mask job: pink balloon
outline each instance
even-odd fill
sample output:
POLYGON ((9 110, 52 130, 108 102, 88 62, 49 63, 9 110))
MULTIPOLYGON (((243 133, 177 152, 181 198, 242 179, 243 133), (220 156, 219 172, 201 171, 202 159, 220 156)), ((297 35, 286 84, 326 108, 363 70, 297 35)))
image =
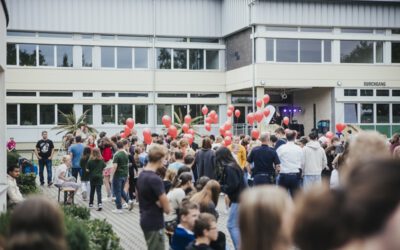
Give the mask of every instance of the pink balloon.
POLYGON ((227 112, 227 116, 230 117, 234 114, 233 113, 232 110, 228 110, 227 112))
POLYGON ((192 119, 190 115, 186 115, 184 118, 184 120, 186 124, 190 124, 192 119))
POLYGON ((235 117, 238 118, 239 118, 241 113, 240 110, 236 109, 235 112, 235 117))
POLYGON ((330 139, 332 139, 334 136, 334 134, 330 131, 328 131, 325 136, 330 139))
POLYGON ((128 125, 125 125, 124 130, 124 132, 125 136, 129 136, 131 134, 131 130, 128 125))
POLYGON ((185 133, 187 133, 189 129, 189 125, 186 123, 185 122, 182 126, 182 131, 185 133))
POLYGON ((216 114, 213 119, 213 123, 217 124, 218 122, 218 115, 216 114))
POLYGON ((225 146, 229 146, 232 142, 232 138, 229 136, 225 136, 224 141, 225 142, 225 146))
POLYGON ((228 107, 228 111, 229 110, 233 111, 234 110, 234 106, 233 105, 229 105, 228 107))
POLYGON ((257 107, 260 107, 261 108, 263 103, 262 102, 261 98, 260 100, 259 98, 256 102, 257 107))
POLYGON ((249 113, 247 116, 247 120, 250 125, 253 125, 255 118, 254 113, 249 113))
POLYGON ((168 133, 172 138, 176 138, 177 136, 177 128, 173 125, 171 125, 168 129, 168 133))
POLYGON ((224 124, 224 129, 226 130, 230 130, 232 126, 232 123, 230 121, 226 121, 224 124))
POLYGON ((123 138, 127 137, 126 136, 124 132, 122 133, 120 133, 120 137, 123 138))
POLYGON ((223 126, 222 125, 219 129, 219 131, 222 137, 223 136, 225 135, 225 130, 223 126))
POLYGON ((187 139, 190 145, 192 145, 192 144, 194 140, 194 139, 193 135, 189 134, 184 134, 183 138, 187 139))
POLYGON ((188 132, 190 134, 194 136, 195 132, 193 129, 189 129, 188 132))
POLYGON ((258 139, 260 134, 260 132, 256 129, 252 129, 251 133, 251 137, 254 139, 258 139))
POLYGON ((143 135, 145 143, 148 145, 152 143, 151 130, 147 128, 143 130, 143 135))
POLYGON ((231 131, 230 130, 226 130, 228 131, 225 131, 225 136, 229 136, 232 137, 233 135, 231 131))
POLYGON ((207 115, 208 111, 208 107, 207 106, 203 106, 202 109, 202 113, 203 115, 207 115))
POLYGON ((256 119, 258 123, 260 123, 264 117, 264 115, 262 111, 260 110, 256 112, 255 115, 255 119, 256 119))
POLYGON ((270 96, 267 94, 265 94, 263 98, 264 105, 267 105, 268 104, 270 100, 270 96))
POLYGON ((284 123, 287 127, 289 123, 289 118, 285 116, 283 119, 283 125, 284 123))
POLYGON ((210 123, 206 123, 205 126, 205 128, 207 131, 211 131, 211 124, 210 123))
POLYGON ((132 118, 128 118, 125 123, 130 129, 133 129, 134 125, 134 120, 132 118))
POLYGON ((267 117, 269 116, 270 112, 270 110, 266 107, 263 111, 264 116, 267 117))
POLYGON ((164 115, 162 118, 162 123, 163 123, 165 127, 169 128, 171 124, 171 117, 167 115, 164 115))

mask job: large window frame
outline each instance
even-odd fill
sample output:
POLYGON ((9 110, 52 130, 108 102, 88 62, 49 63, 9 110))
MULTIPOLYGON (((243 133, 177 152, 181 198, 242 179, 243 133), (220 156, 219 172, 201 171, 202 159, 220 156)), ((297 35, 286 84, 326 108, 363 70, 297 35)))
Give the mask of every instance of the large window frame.
POLYGON ((157 69, 158 70, 174 70, 178 71, 180 70, 201 71, 217 71, 221 70, 219 49, 206 49, 198 48, 200 49, 194 48, 173 48, 157 47, 156 50, 156 56, 155 61, 157 69), (202 62, 202 68, 198 69, 191 69, 190 66, 190 51, 192 50, 201 50, 202 56, 203 57, 202 62), (159 62, 158 59, 159 52, 162 48, 166 50, 170 53, 169 58, 170 56, 170 67, 168 68, 160 68, 159 62), (175 68, 175 51, 182 51, 185 50, 186 52, 186 67, 184 68, 175 68), (217 52, 217 68, 212 68, 208 67, 207 60, 207 53, 211 53, 209 52, 217 52))

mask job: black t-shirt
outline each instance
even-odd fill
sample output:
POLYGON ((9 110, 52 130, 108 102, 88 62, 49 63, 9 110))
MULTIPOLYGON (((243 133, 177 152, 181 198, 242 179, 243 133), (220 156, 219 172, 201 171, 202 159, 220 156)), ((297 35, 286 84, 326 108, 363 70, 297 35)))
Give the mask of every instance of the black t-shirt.
POLYGON ((194 240, 193 242, 189 244, 186 248, 186 250, 212 250, 214 249, 209 246, 210 245, 202 244, 196 245, 195 242, 194 240))
POLYGON ((154 231, 162 229, 164 226, 163 210, 156 203, 161 195, 165 192, 164 185, 162 180, 155 172, 151 171, 143 170, 139 176, 137 182, 137 187, 139 199, 140 217, 140 222, 141 228, 145 231, 154 231))
POLYGON ((38 153, 41 158, 42 156, 42 159, 48 159, 51 155, 52 151, 54 147, 54 145, 52 141, 48 139, 46 140, 42 140, 44 139, 37 141, 36 148, 38 149, 38 153))
POLYGON ((255 162, 254 163, 253 175, 260 174, 274 174, 275 172, 274 165, 280 164, 280 161, 278 156, 275 150, 266 145, 262 145, 254 148, 248 157, 247 161, 251 163, 251 162, 255 162))

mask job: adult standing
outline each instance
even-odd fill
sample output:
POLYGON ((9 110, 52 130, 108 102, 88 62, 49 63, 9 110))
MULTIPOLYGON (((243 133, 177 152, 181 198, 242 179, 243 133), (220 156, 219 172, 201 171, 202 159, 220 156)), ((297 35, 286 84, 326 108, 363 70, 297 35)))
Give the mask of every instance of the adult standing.
POLYGON ((277 151, 278 156, 281 163, 280 165, 281 167, 280 172, 277 178, 277 184, 285 188, 290 194, 293 197, 296 191, 299 189, 300 185, 301 176, 300 172, 303 155, 303 152, 300 146, 296 145, 294 142, 296 134, 294 131, 288 131, 286 134, 287 143, 280 146, 277 151))
POLYGON ((260 136, 260 140, 262 144, 261 146, 258 146, 252 149, 247 159, 248 163, 254 163, 254 166, 252 170, 252 175, 254 179, 254 185, 271 184, 275 184, 275 176, 276 172, 279 172, 280 168, 280 161, 278 156, 276 152, 273 148, 269 147, 269 137, 270 137, 269 133, 264 133, 260 136))
POLYGON ((48 140, 48 135, 47 131, 43 131, 42 134, 42 139, 37 142, 35 149, 35 155, 37 156, 39 164, 39 170, 40 184, 44 186, 44 168, 46 165, 47 175, 47 182, 49 187, 53 184, 52 179, 52 159, 54 152, 54 146, 53 142, 49 139, 48 140))
POLYGON ((285 130, 281 127, 280 127, 275 130, 275 135, 277 138, 277 140, 274 146, 274 149, 277 150, 278 148, 286 143, 285 134, 285 130))
POLYGON ((72 162, 72 175, 77 181, 78 177, 78 173, 82 178, 82 169, 80 165, 81 156, 82 156, 84 148, 84 146, 82 142, 82 137, 80 136, 76 136, 75 139, 75 144, 71 145, 68 150, 69 155, 71 156, 72 162))
POLYGON ((196 180, 202 176, 206 176, 210 178, 211 179, 215 179, 217 178, 216 173, 216 163, 215 152, 211 149, 212 143, 211 145, 211 140, 207 137, 203 139, 202 144, 202 148, 196 153, 194 166, 195 166, 194 172, 195 178, 196 180))
POLYGON ((321 173, 324 168, 328 168, 327 165, 327 160, 325 152, 317 140, 318 136, 316 133, 310 133, 309 136, 310 140, 303 149, 304 156, 303 159, 302 166, 304 178, 304 187, 306 188, 312 185, 321 183, 321 173))
POLYGON ((153 144, 155 145, 150 146, 148 152, 148 163, 144 169, 140 174, 138 178, 137 185, 140 213, 140 224, 143 231, 148 249, 157 250, 165 250, 164 235, 164 223, 163 212, 167 214, 171 211, 170 206, 164 187, 162 179, 155 173, 158 169, 163 167, 163 163, 167 153, 166 148, 160 145, 153 144))
POLYGON ((228 216, 227 227, 232 239, 235 249, 239 249, 239 239, 240 235, 238 223, 238 216, 239 198, 240 194, 246 185, 244 181, 244 176, 243 171, 236 161, 233 157, 231 152, 228 148, 224 147, 220 147, 216 153, 216 158, 218 163, 223 166, 223 171, 221 183, 221 191, 226 194, 229 198, 230 204, 229 214, 228 216))

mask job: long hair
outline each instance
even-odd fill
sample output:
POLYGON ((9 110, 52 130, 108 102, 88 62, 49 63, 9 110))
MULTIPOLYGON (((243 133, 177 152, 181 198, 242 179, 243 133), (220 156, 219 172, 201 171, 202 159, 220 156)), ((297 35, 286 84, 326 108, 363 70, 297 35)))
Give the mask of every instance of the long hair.
POLYGON ((219 148, 216 152, 216 160, 217 164, 224 166, 229 166, 242 170, 233 156, 231 151, 226 147, 219 147, 219 148))
POLYGON ((285 227, 289 227, 291 225, 284 225, 286 217, 289 213, 293 203, 287 193, 282 188, 271 186, 261 186, 246 190, 241 196, 241 199, 239 211, 239 223, 241 243, 241 250, 278 250, 289 249, 290 243, 290 231, 286 231, 285 227))
POLYGON ((86 146, 85 148, 84 146, 83 152, 81 158, 83 160, 88 160, 91 155, 92 149, 90 147, 86 146))
POLYGON ((209 180, 202 190, 199 192, 193 195, 190 201, 195 202, 199 204, 201 209, 207 209, 210 203, 213 202, 215 206, 215 208, 218 204, 219 195, 221 190, 220 185, 217 181, 213 180, 209 180))
POLYGON ((101 154, 100 149, 96 148, 95 147, 92 151, 90 158, 90 160, 103 160, 103 158, 101 154))

